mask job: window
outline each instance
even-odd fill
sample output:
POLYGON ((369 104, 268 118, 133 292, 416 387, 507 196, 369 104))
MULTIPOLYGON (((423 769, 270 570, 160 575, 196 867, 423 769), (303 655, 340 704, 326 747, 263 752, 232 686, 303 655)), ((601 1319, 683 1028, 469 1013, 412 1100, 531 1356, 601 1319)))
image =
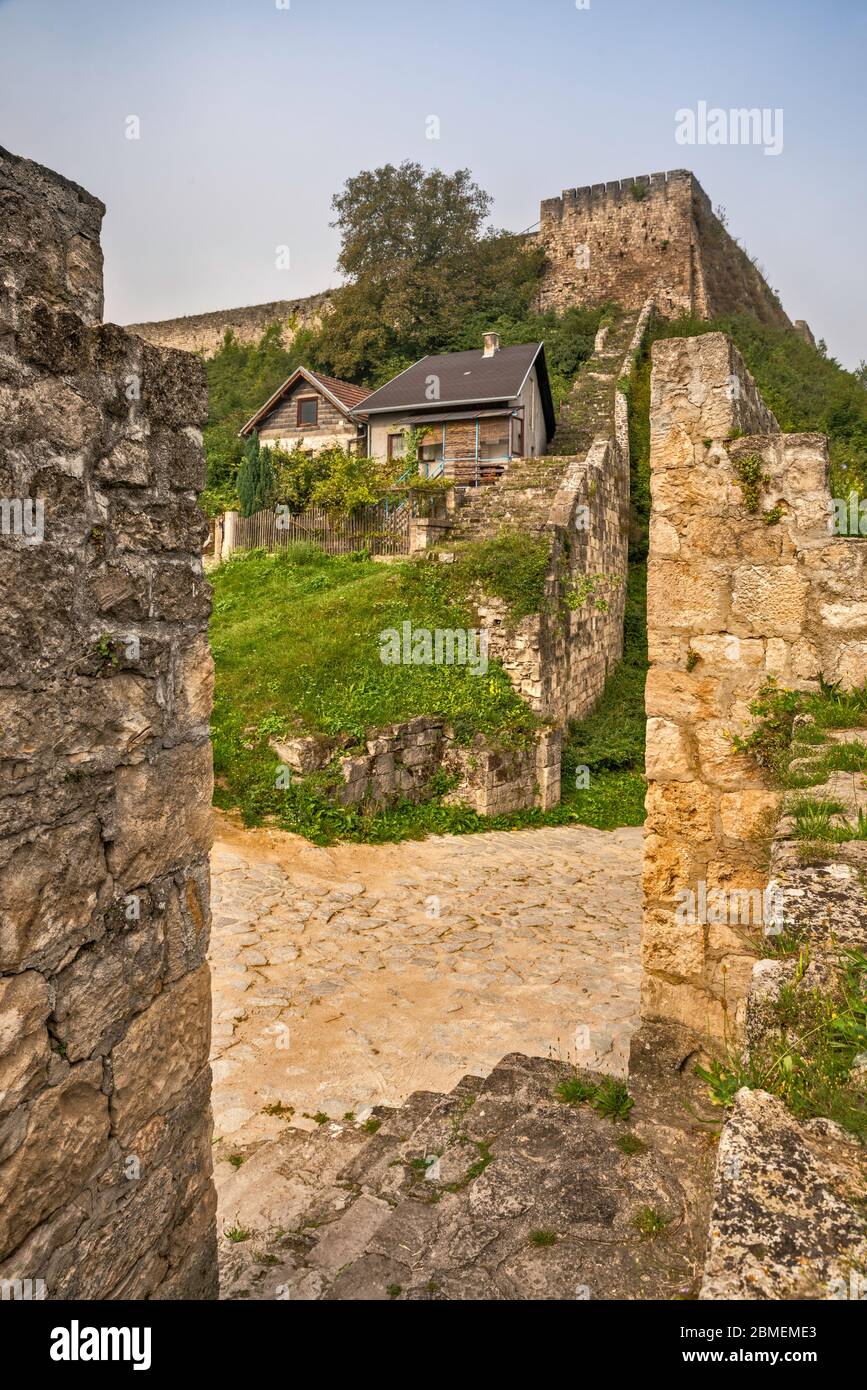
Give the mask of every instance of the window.
POLYGON ((317 397, 302 397, 297 400, 297 427, 318 426, 318 408, 319 402, 317 397))
POLYGON ((404 458, 406 449, 406 439, 404 433, 392 433, 387 436, 387 457, 389 461, 404 458))

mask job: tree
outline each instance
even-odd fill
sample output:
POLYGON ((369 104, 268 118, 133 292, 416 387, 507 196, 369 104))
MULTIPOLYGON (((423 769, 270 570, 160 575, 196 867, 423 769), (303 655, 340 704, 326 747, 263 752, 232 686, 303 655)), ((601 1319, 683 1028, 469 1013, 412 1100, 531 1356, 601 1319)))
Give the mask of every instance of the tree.
POLYGON ((449 350, 470 315, 484 311, 496 316, 507 304, 512 313, 525 312, 538 284, 543 254, 515 235, 486 228, 492 200, 463 169, 450 175, 439 170, 425 171, 419 163, 407 161, 356 174, 332 200, 342 243, 337 264, 349 282, 334 294, 334 311, 324 323, 316 351, 329 370, 348 379, 375 382, 392 372, 425 355, 449 350))
POLYGON ((258 436, 254 431, 246 440, 238 476, 237 487, 241 508, 241 513, 245 518, 274 505, 275 479, 269 448, 260 446, 258 436))

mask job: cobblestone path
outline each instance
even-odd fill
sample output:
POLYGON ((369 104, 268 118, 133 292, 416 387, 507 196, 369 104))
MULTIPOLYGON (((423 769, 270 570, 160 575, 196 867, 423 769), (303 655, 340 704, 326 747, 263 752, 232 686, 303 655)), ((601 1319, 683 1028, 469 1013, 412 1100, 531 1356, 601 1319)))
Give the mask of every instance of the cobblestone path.
POLYGON ((375 1104, 397 1105, 419 1088, 447 1092, 467 1071, 484 1075, 510 1051, 561 1059, 623 1075, 639 1005, 639 885, 641 830, 629 828, 606 833, 581 826, 439 838, 399 845, 314 847, 298 837, 263 830, 244 831, 220 816, 213 856, 213 930, 211 955, 214 995, 213 1064, 216 1135, 231 1146, 271 1138, 289 1123, 313 1129, 315 1114, 339 1120, 349 1111, 361 1118, 375 1104))

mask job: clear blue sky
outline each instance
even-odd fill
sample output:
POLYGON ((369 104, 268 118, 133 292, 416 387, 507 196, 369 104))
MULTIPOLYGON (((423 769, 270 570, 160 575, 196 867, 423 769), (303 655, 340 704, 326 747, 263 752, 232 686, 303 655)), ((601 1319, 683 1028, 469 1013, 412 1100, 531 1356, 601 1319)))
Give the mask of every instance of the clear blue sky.
POLYGON ((286 10, 275 0, 0 0, 0 143, 75 178, 105 201, 106 317, 123 323, 308 294, 335 283, 336 236, 329 228, 331 194, 357 170, 409 157, 450 170, 467 165, 495 200, 495 223, 518 230, 537 221, 539 200, 568 187, 676 167, 692 167, 715 204, 726 206, 730 228, 764 264, 791 317, 804 317, 847 366, 867 355, 867 274, 864 267, 867 190, 863 144, 867 127, 867 2, 854 0, 592 0, 584 11, 572 0, 293 0, 286 10), (777 158, 750 146, 679 146, 674 139, 676 110, 703 101, 718 106, 783 108, 785 148, 777 158), (275 246, 290 246, 291 269, 275 268, 275 246), (141 120, 141 140, 124 138, 129 115, 141 120), (430 114, 442 122, 438 142, 424 136, 430 114))

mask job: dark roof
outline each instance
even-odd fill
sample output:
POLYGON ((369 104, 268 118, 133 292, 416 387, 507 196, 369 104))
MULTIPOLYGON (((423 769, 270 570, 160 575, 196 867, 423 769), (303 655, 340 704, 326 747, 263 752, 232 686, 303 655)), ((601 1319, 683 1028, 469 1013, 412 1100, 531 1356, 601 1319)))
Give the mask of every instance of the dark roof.
POLYGON ((352 413, 362 415, 383 411, 403 411, 411 409, 437 409, 447 405, 478 404, 513 401, 517 398, 532 367, 536 364, 549 438, 553 434, 555 422, 542 342, 502 348, 487 358, 481 349, 425 357, 365 398, 352 413), (439 379, 438 398, 433 402, 426 393, 431 375, 439 379))
POLYGON ((302 366, 296 369, 267 401, 245 424, 239 432, 241 436, 248 434, 273 408, 293 385, 302 378, 315 388, 325 392, 342 411, 346 416, 369 394, 367 389, 326 375, 317 374, 302 366))

